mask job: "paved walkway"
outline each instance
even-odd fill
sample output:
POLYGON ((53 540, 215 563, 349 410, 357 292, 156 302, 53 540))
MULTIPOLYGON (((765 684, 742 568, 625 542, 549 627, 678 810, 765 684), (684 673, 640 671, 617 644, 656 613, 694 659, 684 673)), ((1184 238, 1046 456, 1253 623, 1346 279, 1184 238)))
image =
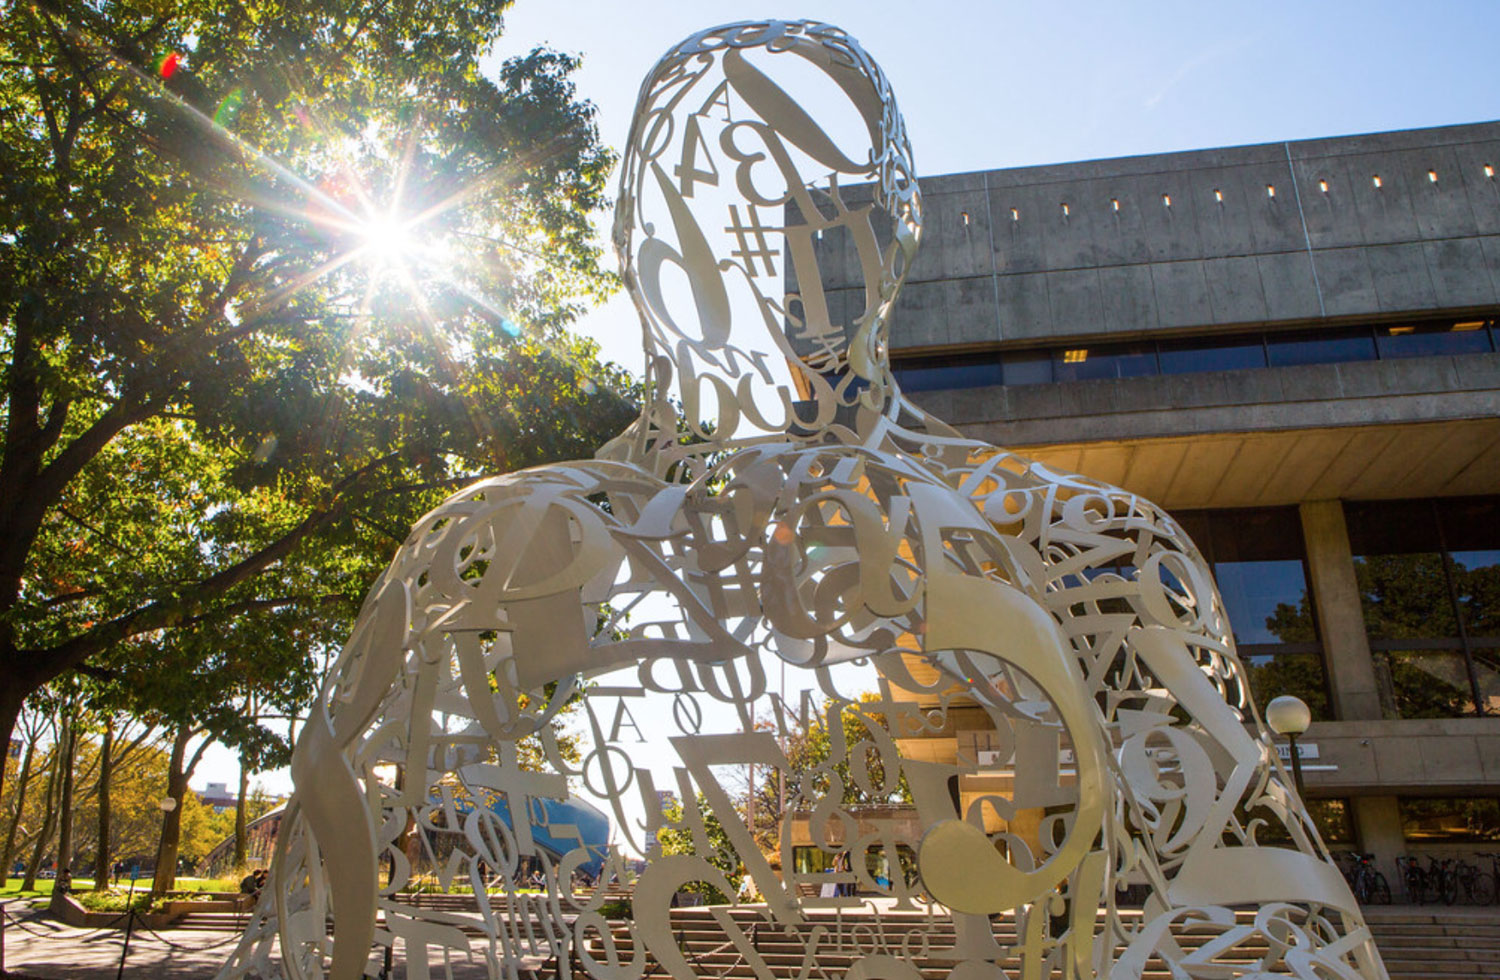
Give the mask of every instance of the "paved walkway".
MULTIPOLYGON (((122 930, 73 928, 27 907, 22 901, 8 904, 4 932, 4 966, 6 971, 53 980, 114 980, 119 970, 124 934, 122 930)), ((213 976, 236 941, 239 933, 178 930, 153 931, 137 928, 131 937, 123 978, 174 980, 207 980, 213 976)))
MULTIPOLYGON (((46 980, 115 980, 119 971, 124 934, 123 930, 74 928, 44 914, 41 906, 33 911, 25 901, 12 901, 5 909, 3 966, 6 972, 46 980)), ((211 980, 239 939, 239 932, 173 929, 149 930, 137 926, 131 937, 122 980, 211 980)), ((477 957, 468 961, 456 960, 451 966, 453 980, 484 980, 488 975, 483 959, 477 957)), ((390 980, 407 980, 404 951, 398 943, 390 980)), ((440 959, 430 967, 429 977, 445 977, 440 959)))

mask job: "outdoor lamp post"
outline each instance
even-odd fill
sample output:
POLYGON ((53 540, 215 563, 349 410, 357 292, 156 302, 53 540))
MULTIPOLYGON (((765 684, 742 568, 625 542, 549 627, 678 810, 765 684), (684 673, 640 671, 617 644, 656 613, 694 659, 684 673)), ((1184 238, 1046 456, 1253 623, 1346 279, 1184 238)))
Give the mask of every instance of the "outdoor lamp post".
POLYGON ((1311 722, 1311 712, 1309 706, 1299 698, 1291 695, 1281 695, 1270 701, 1266 708, 1266 720, 1273 732, 1288 737, 1295 786, 1299 798, 1306 799, 1299 752, 1297 746, 1297 738, 1306 732, 1311 722))

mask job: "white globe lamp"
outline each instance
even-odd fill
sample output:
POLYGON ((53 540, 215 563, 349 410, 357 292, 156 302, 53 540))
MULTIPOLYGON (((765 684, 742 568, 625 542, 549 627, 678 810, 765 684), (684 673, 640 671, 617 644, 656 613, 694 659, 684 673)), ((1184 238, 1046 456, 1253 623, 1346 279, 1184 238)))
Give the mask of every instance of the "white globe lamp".
POLYGON ((1305 794, 1297 741, 1297 737, 1305 733, 1311 724, 1311 710, 1303 700, 1291 695, 1281 695, 1271 700, 1266 708, 1266 721, 1276 734, 1288 736, 1294 780, 1299 798, 1305 798, 1305 794))

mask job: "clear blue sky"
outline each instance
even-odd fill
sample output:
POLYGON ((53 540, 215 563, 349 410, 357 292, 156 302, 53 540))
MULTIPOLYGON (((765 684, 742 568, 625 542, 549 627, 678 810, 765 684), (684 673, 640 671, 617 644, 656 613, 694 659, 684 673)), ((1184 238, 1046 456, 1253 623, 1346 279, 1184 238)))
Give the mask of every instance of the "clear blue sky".
MULTIPOLYGON (((623 144, 640 79, 667 47, 699 28, 764 15, 822 19, 850 31, 884 67, 906 118, 920 174, 935 174, 1500 119, 1500 0, 1221 3, 1072 0, 925 0, 819 0, 775 6, 717 0, 518 0, 496 55, 520 54, 541 43, 583 57, 577 88, 600 109, 601 136, 612 147, 623 144)), ((616 300, 586 319, 580 329, 600 339, 607 356, 638 372, 641 365, 639 329, 629 303, 616 300)), ((215 747, 205 759, 193 784, 237 780, 234 756, 215 747)), ((262 779, 275 792, 290 789, 284 772, 262 779)))

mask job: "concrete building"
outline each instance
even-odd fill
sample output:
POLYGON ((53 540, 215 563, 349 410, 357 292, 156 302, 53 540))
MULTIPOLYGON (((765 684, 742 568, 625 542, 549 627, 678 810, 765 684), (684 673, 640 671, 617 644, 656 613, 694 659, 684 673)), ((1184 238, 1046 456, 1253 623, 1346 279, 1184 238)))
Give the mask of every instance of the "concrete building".
MULTIPOLYGON (((1306 738, 1307 786, 1331 846, 1375 851, 1389 875, 1394 856, 1434 847, 1471 854, 1500 833, 1500 313, 1500 122, 924 178, 924 241, 894 319, 891 352, 908 395, 967 434, 1141 493, 1182 518, 1215 568, 1259 702, 1294 692, 1312 704, 1316 721, 1306 738)), ((863 300, 845 244, 829 235, 820 245, 834 313, 863 300)))

